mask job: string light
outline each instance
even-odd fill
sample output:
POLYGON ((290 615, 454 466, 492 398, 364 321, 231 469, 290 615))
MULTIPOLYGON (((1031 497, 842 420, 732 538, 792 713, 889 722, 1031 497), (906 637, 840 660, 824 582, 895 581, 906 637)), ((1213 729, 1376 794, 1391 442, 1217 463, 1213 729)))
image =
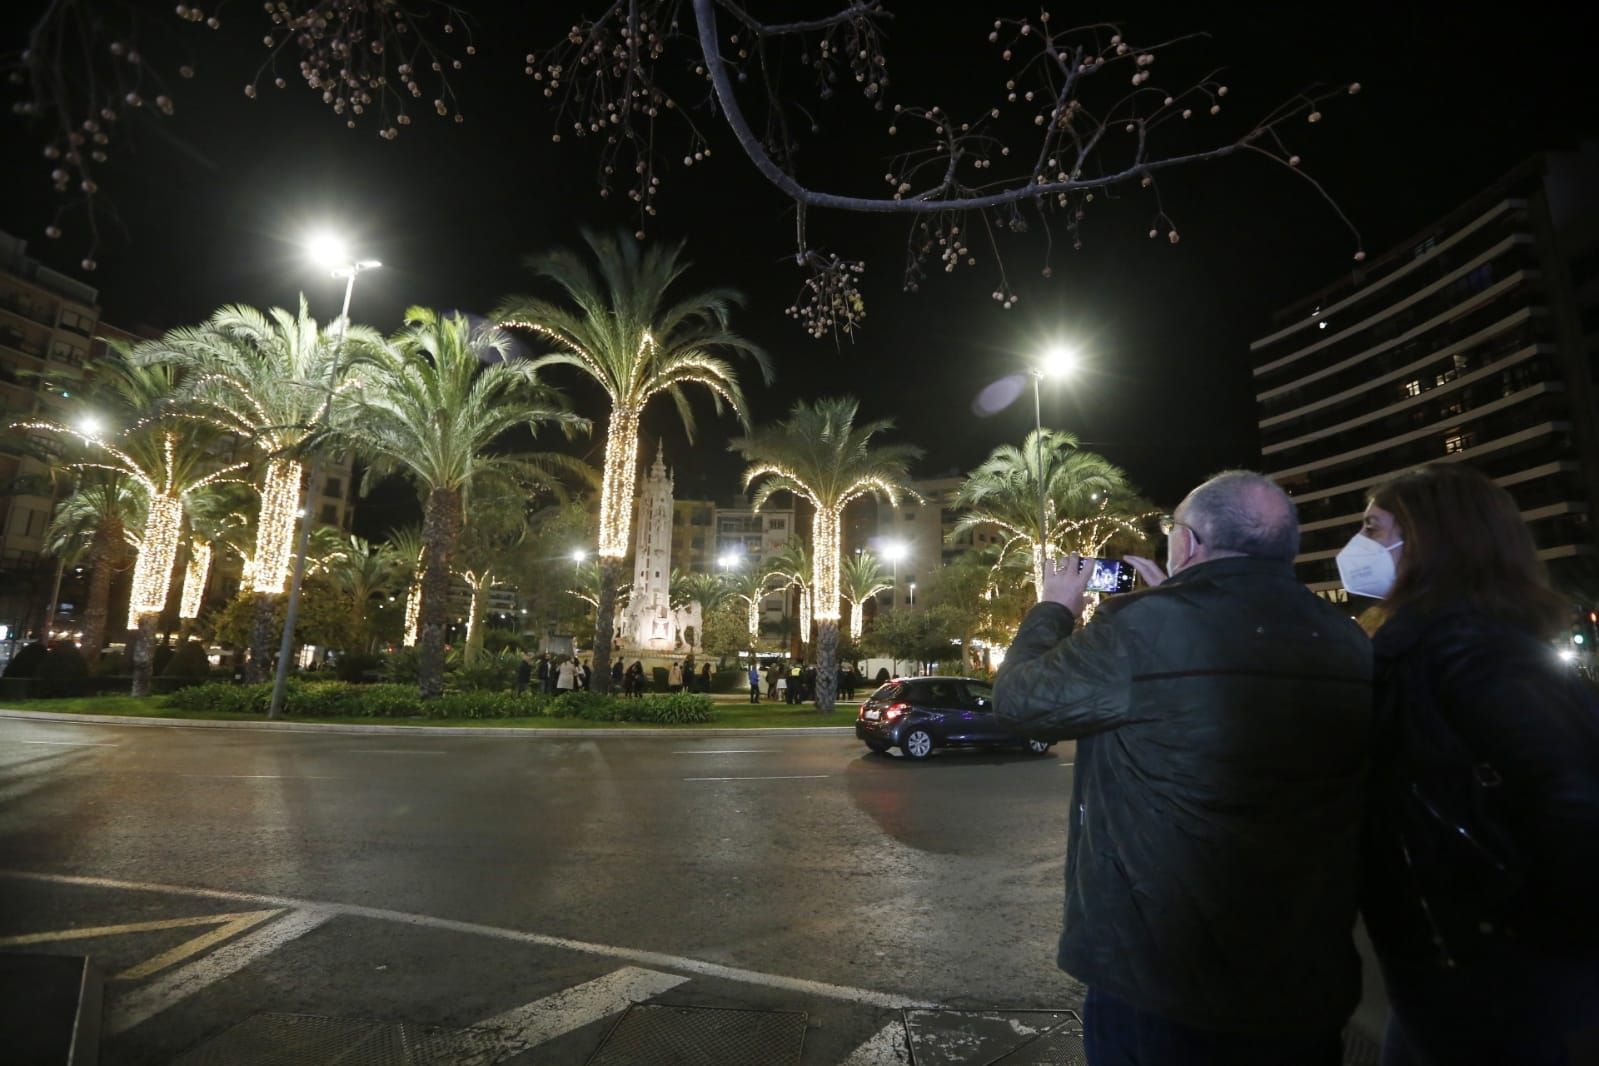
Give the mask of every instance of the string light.
POLYGON ((296 461, 278 458, 269 461, 262 490, 255 549, 247 573, 246 590, 253 593, 282 594, 288 573, 298 509, 303 465, 296 461))
POLYGON ((598 553, 601 557, 619 559, 626 555, 629 541, 632 505, 636 481, 640 409, 636 407, 613 407, 605 453, 600 510, 598 553))
POLYGON ((213 549, 209 543, 194 539, 191 543, 191 552, 185 572, 180 601, 179 619, 193 619, 198 617, 212 561, 213 549))
POLYGON ((812 625, 812 610, 809 589, 801 584, 800 599, 800 612, 801 638, 802 642, 809 642, 812 625))
POLYGON ((150 498, 147 518, 133 574, 127 625, 128 630, 136 629, 144 616, 158 613, 164 609, 175 559, 183 517, 183 505, 180 496, 156 495, 150 498))
POLYGON ((408 591, 405 613, 405 629, 403 643, 405 647, 413 647, 418 643, 419 629, 419 620, 422 590, 420 580, 413 582, 408 591))

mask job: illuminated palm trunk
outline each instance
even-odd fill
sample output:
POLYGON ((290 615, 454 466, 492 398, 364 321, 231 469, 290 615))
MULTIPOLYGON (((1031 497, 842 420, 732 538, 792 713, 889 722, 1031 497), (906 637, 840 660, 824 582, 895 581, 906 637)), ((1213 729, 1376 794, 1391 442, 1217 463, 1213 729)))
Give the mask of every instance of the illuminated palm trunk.
POLYGON ((491 571, 478 574, 468 570, 463 576, 469 587, 470 593, 467 633, 464 651, 464 660, 467 665, 473 664, 483 649, 485 638, 482 623, 493 578, 491 571))
POLYGON ((800 589, 800 601, 799 605, 800 623, 800 641, 802 645, 807 645, 811 642, 812 613, 809 589, 802 585, 800 589))
POLYGON ((748 632, 752 645, 758 639, 760 620, 760 597, 747 599, 747 622, 748 632))
POLYGON ((1035 590, 1035 602, 1040 603, 1044 602, 1045 554, 1045 546, 1037 541, 1031 545, 1033 576, 1033 582, 1035 590))
POLYGON ((183 516, 182 498, 156 494, 149 502, 148 514, 133 574, 127 623, 127 630, 137 629, 143 616, 161 613, 165 606, 176 557, 183 516))
MULTIPOLYGON (((600 510, 598 552, 601 577, 596 615, 593 662, 611 663, 617 599, 623 561, 629 546, 634 491, 636 484, 640 408, 618 404, 614 397, 605 452, 600 510)), ((608 669, 595 670, 592 683, 595 690, 603 693, 609 690, 610 674, 608 669)))
POLYGON ((213 550, 208 543, 196 540, 191 542, 191 551, 185 573, 180 599, 179 618, 187 622, 197 618, 201 608, 212 562, 213 550))
POLYGON ((859 640, 863 631, 863 603, 852 601, 850 611, 850 636, 852 640, 859 640))
POLYGON ((402 644, 406 647, 413 647, 418 643, 421 601, 421 585, 420 576, 409 585, 405 610, 405 627, 402 644))
POLYGON ((255 548, 246 579, 246 592, 276 595, 283 592, 292 555, 303 468, 302 463, 284 459, 272 459, 268 464, 265 480, 262 487, 255 548))

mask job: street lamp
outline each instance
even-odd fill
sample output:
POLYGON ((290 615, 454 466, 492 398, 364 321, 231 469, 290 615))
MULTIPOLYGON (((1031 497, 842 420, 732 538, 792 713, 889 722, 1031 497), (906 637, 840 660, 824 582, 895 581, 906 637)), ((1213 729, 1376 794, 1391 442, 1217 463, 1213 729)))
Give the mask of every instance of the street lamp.
POLYGON ((740 556, 738 553, 729 551, 722 554, 718 560, 718 565, 725 572, 738 567, 740 561, 740 556))
POLYGON ((87 413, 79 418, 77 425, 83 436, 92 440, 97 440, 100 436, 104 429, 104 423, 98 416, 92 413, 87 413))
POLYGON ((569 555, 575 565, 581 565, 586 559, 588 554, 585 549, 578 548, 573 550, 569 555))
POLYGON ((908 606, 914 606, 914 600, 916 588, 916 582, 911 580, 908 584, 908 589, 909 595, 908 606))
MULTIPOLYGON (((1044 451, 1041 416, 1041 383, 1045 377, 1056 378, 1065 377, 1077 369, 1078 361, 1075 351, 1058 343, 1046 350, 1038 363, 1031 370, 1035 403, 1035 440, 1037 456, 1037 476, 1039 496, 1040 546, 1041 557, 1047 561, 1048 551, 1047 496, 1043 457, 1044 451)), ((1035 591, 1041 596, 1042 588, 1035 591)))
POLYGON ((898 580, 897 573, 899 561, 907 556, 909 550, 903 541, 891 541, 881 547, 881 554, 891 562, 893 570, 893 592, 891 607, 897 609, 898 603, 898 580))
MULTIPOLYGON (((350 309, 356 277, 362 272, 380 267, 381 263, 374 259, 353 259, 344 240, 333 232, 321 231, 311 236, 307 243, 307 252, 312 262, 330 271, 331 276, 346 281, 333 358, 329 371, 328 390, 318 421, 324 425, 328 420, 339 371, 340 358, 347 333, 350 309)), ((285 695, 288 665, 303 579, 315 498, 313 494, 321 475, 321 458, 317 455, 307 478, 305 503, 297 553, 286 608, 284 625, 268 717, 273 720, 281 715, 285 695)))

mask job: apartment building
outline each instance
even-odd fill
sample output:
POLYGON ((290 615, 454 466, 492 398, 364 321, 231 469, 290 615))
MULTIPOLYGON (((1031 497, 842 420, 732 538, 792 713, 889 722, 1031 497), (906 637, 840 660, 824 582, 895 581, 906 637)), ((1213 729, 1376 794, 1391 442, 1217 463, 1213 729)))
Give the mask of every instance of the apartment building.
POLYGON ((1599 346, 1599 150, 1536 156, 1436 223, 1351 274, 1277 314, 1272 331, 1251 344, 1264 468, 1296 498, 1303 528, 1297 572, 1313 591, 1337 602, 1344 598, 1333 559, 1357 527, 1369 488, 1396 474, 1433 461, 1471 462, 1514 494, 1557 583, 1577 581, 1595 562, 1594 500, 1599 499, 1599 424, 1594 385, 1599 346))
POLYGON ((964 532, 958 538, 951 535, 962 513, 954 504, 967 479, 958 475, 912 481, 910 486, 923 498, 920 503, 909 497, 902 497, 896 505, 880 500, 877 505, 877 523, 875 535, 867 547, 879 556, 885 569, 897 579, 897 589, 879 595, 879 604, 886 607, 894 603, 914 607, 917 603, 915 586, 940 567, 949 563, 964 552, 1003 543, 999 530, 982 527, 964 532), (896 546, 903 552, 896 566, 890 562, 889 553, 896 546))
MULTIPOLYGON (((66 417, 70 399, 44 389, 44 376, 52 366, 81 367, 88 359, 99 321, 97 289, 51 270, 27 255, 26 241, 0 231, 0 427, 29 416, 66 417)), ((54 577, 54 561, 43 557, 44 537, 55 503, 47 465, 20 453, 13 444, 0 439, 0 625, 11 639, 39 626, 54 577)))

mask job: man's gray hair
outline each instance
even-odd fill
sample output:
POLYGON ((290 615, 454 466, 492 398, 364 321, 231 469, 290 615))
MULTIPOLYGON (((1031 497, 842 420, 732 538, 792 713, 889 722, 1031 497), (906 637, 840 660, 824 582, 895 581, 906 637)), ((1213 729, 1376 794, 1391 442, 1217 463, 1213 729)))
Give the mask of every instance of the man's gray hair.
POLYGON ((1299 527, 1295 505, 1286 492, 1272 480, 1258 473, 1242 470, 1230 470, 1215 475, 1193 490, 1182 504, 1182 520, 1197 532, 1203 546, 1211 552, 1231 553, 1292 563, 1299 551, 1299 527))

